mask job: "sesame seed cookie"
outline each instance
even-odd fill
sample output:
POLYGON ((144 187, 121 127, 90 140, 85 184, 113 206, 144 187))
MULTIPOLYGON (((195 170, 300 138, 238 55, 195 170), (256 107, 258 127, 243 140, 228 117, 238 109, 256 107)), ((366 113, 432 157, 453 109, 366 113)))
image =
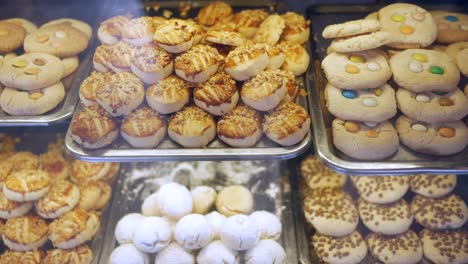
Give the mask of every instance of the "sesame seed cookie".
POLYGON ((323 30, 322 35, 325 38, 332 38, 345 37, 359 35, 374 32, 379 30, 381 26, 379 21, 376 19, 359 19, 361 20, 356 20, 344 22, 345 23, 329 25, 323 30))
POLYGON ((388 43, 392 40, 391 36, 388 32, 382 31, 373 32, 368 34, 364 34, 360 35, 334 39, 330 45, 331 49, 337 52, 353 52, 364 51, 373 49, 378 48, 388 43))
POLYGON ((21 47, 26 36, 26 30, 22 27, 13 23, 7 22, 0 22, 0 53, 6 53, 14 51, 20 47, 21 47))
POLYGON ((453 174, 438 175, 419 174, 410 176, 410 185, 411 191, 429 198, 437 198, 446 195, 452 191, 455 187, 457 183, 457 176, 453 174))
POLYGON ((424 227, 434 230, 453 229, 458 228, 465 224, 468 218, 468 210, 464 201, 459 196, 452 194, 438 198, 429 198, 419 195, 415 195, 411 203, 411 209, 414 215, 415 220, 424 227))
POLYGON ((321 162, 317 157, 313 155, 309 155, 301 162, 300 169, 302 177, 310 189, 327 188, 339 188, 343 187, 346 183, 347 179, 346 175, 334 171, 324 166, 321 162))
POLYGON ((406 263, 404 264, 418 263, 422 259, 423 253, 423 249, 420 241, 416 233, 411 230, 409 230, 402 234, 394 236, 388 236, 372 233, 366 237, 366 240, 371 254, 376 261, 387 263, 406 263))
POLYGON ((468 262, 468 231, 461 229, 457 230, 434 231, 427 229, 425 229, 420 232, 419 236, 422 244, 425 258, 435 263, 444 263, 459 264, 468 262))
POLYGON ((438 27, 437 42, 441 43, 448 44, 460 41, 468 41, 468 15, 460 13, 449 12, 445 11, 436 11, 431 13, 438 27))
POLYGON ((409 176, 405 175, 400 176, 350 176, 351 180, 352 181, 360 196, 365 200, 371 203, 375 203, 382 204, 391 203, 397 201, 403 197, 406 193, 409 187, 409 176))
POLYGON ((318 256, 323 262, 330 263, 340 263, 355 264, 360 263, 366 257, 367 253, 367 246, 364 240, 361 235, 358 231, 353 231, 352 233, 346 236, 340 237, 331 237, 323 235, 316 233, 311 237, 312 245, 312 250, 316 252, 318 256))

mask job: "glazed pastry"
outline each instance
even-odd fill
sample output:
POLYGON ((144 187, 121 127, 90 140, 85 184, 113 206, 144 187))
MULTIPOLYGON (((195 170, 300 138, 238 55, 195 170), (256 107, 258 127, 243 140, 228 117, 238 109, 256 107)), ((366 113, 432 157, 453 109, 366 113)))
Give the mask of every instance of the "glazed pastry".
POLYGON ((257 110, 262 111, 267 111, 271 110, 279 105, 281 101, 283 101, 287 92, 284 78, 280 70, 267 70, 262 72, 261 72, 256 76, 249 80, 244 83, 241 90, 241 96, 244 103, 249 106, 257 110))
POLYGON ((169 114, 181 110, 189 101, 191 84, 175 75, 171 75, 157 83, 150 86, 148 88, 146 91, 146 100, 149 106, 155 110, 159 113, 164 114, 169 114))
POLYGON ((213 117, 197 106, 187 106, 170 118, 168 129, 168 135, 173 140, 184 147, 194 148, 205 146, 215 138, 216 134, 216 124, 213 117))
POLYGON ((202 8, 199 12, 197 16, 197 20, 202 26, 210 27, 221 21, 230 19, 233 13, 233 9, 227 3, 220 1, 215 1, 202 8))
POLYGON ((113 71, 117 73, 124 72, 130 72, 131 68, 131 60, 133 56, 133 52, 134 47, 126 43, 121 41, 114 45, 109 48, 107 59, 108 63, 108 67, 113 71))
POLYGON ((157 83, 168 76, 173 72, 174 65, 173 64, 172 55, 168 53, 161 48, 155 45, 147 45, 135 48, 131 62, 131 71, 142 80, 145 84, 152 84, 157 83))
POLYGON ((262 135, 262 130, 261 125, 262 117, 260 113, 253 109, 245 105, 239 105, 230 112, 222 116, 217 123, 217 134, 220 139, 227 144, 233 147, 250 147, 256 144, 262 135))
POLYGON ((205 41, 212 44, 216 44, 230 46, 236 47, 244 45, 246 43, 246 39, 240 34, 236 32, 223 31, 219 30, 209 30, 205 35, 205 41))
POLYGON ((17 171, 10 174, 6 179, 3 185, 3 192, 7 199, 19 202, 33 201, 37 200, 46 195, 50 188, 50 183, 51 181, 48 175, 45 171, 38 169, 25 169, 23 170, 17 171))
POLYGON ((195 88, 193 97, 196 105, 208 112, 214 115, 223 115, 229 113, 237 104, 239 97, 239 95, 235 81, 227 74, 223 72, 220 72, 210 77, 208 81, 199 84, 197 88, 195 88))
POLYGON ((114 16, 100 23, 97 33, 99 39, 102 44, 113 45, 117 44, 121 38, 122 32, 129 20, 129 18, 122 16, 114 16))
POLYGON ((303 16, 293 12, 288 12, 281 16, 285 22, 285 27, 281 35, 281 39, 294 43, 303 44, 308 41, 310 34, 310 21, 308 20, 306 21, 303 16))
POLYGON ((97 105, 96 98, 96 91, 102 88, 106 85, 108 80, 111 75, 110 73, 105 73, 94 71, 81 83, 80 88, 79 95, 81 103, 86 106, 97 105))
POLYGON ((177 19, 170 19, 158 27, 155 31, 154 36, 154 40, 158 46, 164 49, 168 52, 173 53, 180 53, 186 51, 191 48, 193 44, 194 38, 197 32, 197 29, 194 22, 177 19))
POLYGON ((229 53, 225 60, 224 68, 226 72, 230 75, 236 80, 240 81, 244 81, 250 78, 255 76, 262 71, 268 67, 269 63, 269 58, 264 44, 255 44, 246 46, 238 47, 229 53))
POLYGON ((272 15, 269 15, 260 25, 253 40, 258 43, 266 43, 272 45, 276 44, 278 42, 285 27, 285 20, 280 16, 276 14, 272 15))
POLYGON ((153 39, 153 35, 155 30, 155 25, 154 25, 152 17, 146 16, 135 18, 128 21, 123 28, 121 34, 123 41, 135 46, 142 46, 148 43, 152 43, 153 39))
POLYGON ((109 45, 103 44, 102 44, 97 47, 93 56, 93 66, 96 71, 100 72, 104 72, 113 71, 110 67, 109 65, 109 61, 113 47, 109 45))
POLYGON ((244 10, 239 12, 234 15, 233 21, 238 32, 248 39, 252 38, 256 33, 260 25, 263 21, 268 15, 268 13, 261 9, 252 9, 248 10, 244 10))
POLYGON ((93 253, 91 249, 86 245, 82 245, 73 249, 66 250, 62 249, 53 249, 47 251, 47 255, 44 259, 43 264, 55 264, 59 263, 78 264, 91 264, 93 257, 93 253))
POLYGON ((44 252, 40 250, 28 251, 23 252, 19 251, 14 251, 6 250, 0 257, 0 264, 20 263, 37 264, 42 264, 45 256, 44 252))
POLYGON ((78 203, 80 199, 80 192, 79 188, 75 185, 68 181, 63 180, 61 181, 57 181, 53 183, 48 193, 42 198, 35 202, 35 207, 37 214, 46 219, 51 219, 61 217, 65 213, 71 211, 78 203))
POLYGON ((220 62, 223 58, 218 52, 215 48, 205 45, 198 44, 194 46, 188 51, 179 56, 175 60, 175 73, 181 78, 187 81, 192 82, 199 83, 207 81, 218 69, 220 62))
POLYGON ((285 55, 285 60, 281 68, 292 73, 296 76, 301 75, 307 71, 310 61, 310 57, 306 50, 299 44, 287 42, 280 42, 279 46, 283 51, 285 55))
POLYGON ((74 160, 71 165, 71 173, 70 177, 71 181, 77 184, 86 182, 103 181, 107 181, 107 176, 111 171, 113 165, 119 163, 101 162, 89 162, 78 160, 74 160))
POLYGON ((0 218, 3 219, 10 219, 19 217, 24 215, 29 212, 32 208, 34 203, 30 202, 17 202, 7 199, 3 192, 0 192, 0 218))
POLYGON ((47 241, 48 227, 46 221, 36 216, 30 215, 28 216, 24 216, 8 220, 5 225, 3 229, 3 233, 2 237, 5 244, 9 249, 17 251, 24 251, 35 250, 39 248, 44 245, 47 241))
POLYGON ((105 182, 101 181, 89 181, 87 182, 83 182, 78 185, 80 192, 80 198, 79 203, 77 206, 78 208, 82 208, 89 211, 96 210, 101 210, 107 205, 110 200, 112 194, 112 190, 109 184, 105 182))

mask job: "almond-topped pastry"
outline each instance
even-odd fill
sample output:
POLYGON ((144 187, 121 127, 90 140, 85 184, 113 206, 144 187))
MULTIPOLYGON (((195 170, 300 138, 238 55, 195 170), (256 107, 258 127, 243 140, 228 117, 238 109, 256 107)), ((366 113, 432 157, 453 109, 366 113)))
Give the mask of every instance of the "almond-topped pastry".
POLYGON ((170 19, 158 27, 155 31, 154 36, 154 40, 156 44, 164 49, 168 52, 173 53, 178 53, 183 52, 191 48, 193 44, 194 38, 197 33, 197 29, 194 22, 178 19, 170 19))
POLYGON ((144 101, 145 93, 143 82, 135 77, 131 78, 119 79, 114 75, 104 87, 96 91, 96 101, 101 107, 113 116, 119 116, 128 114, 139 106, 144 101))
POLYGON ((97 105, 96 98, 96 91, 101 88, 105 86, 109 79, 112 73, 103 72, 105 73, 93 71, 80 85, 79 96, 82 104, 86 106, 97 105))
POLYGON ((221 117, 217 124, 217 134, 220 139, 227 144, 233 147, 251 147, 256 144, 259 139, 261 138, 262 134, 261 122, 262 118, 261 114, 255 110, 245 105, 239 105, 227 114, 221 117))
POLYGON ((214 115, 220 116, 229 112, 237 105, 239 99, 239 95, 235 81, 229 75, 224 72, 218 72, 210 78, 207 82, 201 83, 194 90, 194 101, 196 105, 208 112, 214 115))
POLYGON ((6 197, 11 200, 21 202, 32 201, 37 200, 44 196, 49 190, 51 181, 48 175, 45 171, 38 169, 28 169, 11 173, 6 179, 3 185, 3 192, 6 197))
POLYGON ((47 251, 47 255, 42 263, 45 264, 89 264, 92 262, 93 256, 92 250, 86 245, 82 245, 72 249, 63 250, 65 249, 53 249, 47 251))
POLYGON ((197 16, 197 20, 202 26, 210 27, 221 21, 229 20, 233 14, 233 10, 230 5, 224 2, 220 1, 214 1, 209 4, 201 9, 200 10, 197 16))
POLYGON ((306 21, 303 16, 293 12, 288 12, 281 16, 285 22, 285 27, 281 35, 281 39, 292 42, 293 43, 302 44, 308 41, 310 35, 310 31, 309 27, 310 25, 310 21, 306 21))
POLYGON ((219 30, 209 30, 205 35, 205 41, 209 43, 216 44, 231 46, 238 47, 238 46, 242 46, 246 43, 246 39, 240 34, 236 32, 223 31, 219 30))
POLYGON ((107 176, 110 172, 113 164, 117 164, 119 163, 101 162, 89 162, 78 160, 73 160, 71 167, 71 173, 70 177, 71 181, 77 184, 85 182, 92 182, 102 180, 107 180, 107 176))
POLYGON ((3 253, 0 257, 0 264, 9 264, 13 263, 24 264, 42 264, 45 256, 44 252, 40 250, 28 251, 24 252, 7 250, 7 251, 3 253))
POLYGON ((250 10, 244 10, 240 12, 235 14, 233 21, 236 27, 237 31, 245 37, 249 39, 254 37, 260 25, 265 19, 268 15, 268 13, 261 9, 252 9, 250 10))
POLYGON ((97 32, 97 35, 101 43, 110 45, 114 45, 116 44, 120 41, 122 33, 126 25, 129 20, 130 19, 124 16, 114 16, 102 22, 101 23, 99 28, 97 32))
POLYGON ((156 83, 170 75, 173 71, 173 67, 174 68, 172 55, 167 52, 163 49, 156 45, 152 44, 147 45, 135 48, 132 60, 131 61, 131 71, 142 80, 145 84, 151 84, 156 83))
POLYGON ((71 123, 71 136, 75 142, 84 147, 89 148, 100 148, 110 144, 118 137, 118 129, 116 121, 112 118, 113 117, 98 105, 91 105, 93 106, 86 107, 78 114, 74 117, 71 123))
POLYGON ((39 157, 35 154, 31 152, 27 151, 20 151, 22 152, 17 152, 12 155, 8 158, 8 162, 9 162, 13 165, 12 172, 27 169, 35 169, 39 168, 40 163, 39 161, 39 157))
POLYGON ((146 100, 149 106, 155 110, 159 113, 163 114, 167 114, 175 112, 181 109, 189 102, 190 92, 192 84, 180 78, 175 75, 172 75, 151 86, 146 90, 146 100))
POLYGON ((160 117, 160 115, 155 110, 145 105, 136 109, 126 116, 122 122, 120 130, 122 136, 131 146, 138 148, 152 148, 158 145, 164 137, 166 133, 166 121, 160 117))
POLYGON ((286 87, 286 93, 285 97, 282 101, 290 101, 295 102, 297 97, 298 97, 300 91, 299 86, 294 75, 289 71, 283 70, 281 70, 280 73, 283 76, 286 87))
POLYGON ((29 215, 11 219, 7 221, 3 229, 3 240, 5 244, 9 249, 17 251, 23 251, 36 250, 47 242, 48 226, 45 220, 33 215, 29 215))
POLYGON ((44 153, 39 156, 41 169, 47 172, 49 176, 52 181, 63 180, 69 177, 69 164, 60 152, 56 151, 49 151, 44 153))
POLYGON ((266 43, 272 45, 276 44, 278 42, 285 27, 285 21, 280 15, 274 14, 268 16, 260 25, 253 39, 256 42, 262 43, 266 43))
POLYGON ((82 208, 88 211, 95 210, 100 210, 104 208, 110 200, 112 194, 112 190, 109 184, 103 181, 90 181, 79 184, 80 194, 80 200, 77 208, 82 208))
POLYGON ((269 64, 269 58, 266 49, 265 45, 261 44, 256 44, 252 45, 238 47, 231 51, 225 59, 225 64, 224 64, 226 73, 232 76, 235 80, 242 81, 249 79, 251 77, 256 76, 260 72, 267 68, 269 64))
POLYGON ((213 140, 216 135, 216 124, 213 117, 197 106, 187 106, 170 118, 168 129, 168 135, 173 140, 184 147, 192 148, 203 147, 213 140))
POLYGON ((285 55, 285 60, 282 66, 282 69, 292 72, 296 76, 301 75, 306 72, 310 62, 310 57, 306 50, 300 45, 296 43, 286 42, 280 42, 279 46, 283 51, 285 55))
POLYGON ((292 102, 286 102, 281 104, 271 112, 264 116, 263 130, 268 137, 273 141, 283 146, 290 146, 295 144, 302 140, 306 136, 310 129, 310 117, 306 110, 302 107, 292 102))
POLYGON ((29 212, 32 207, 33 207, 33 203, 31 202, 17 202, 7 199, 3 192, 0 192, 0 218, 3 219, 7 219, 16 218, 24 215, 29 212))
POLYGON ((142 16, 144 17, 134 18, 127 22, 125 26, 122 31, 122 39, 123 41, 135 46, 140 46, 144 45, 148 43, 152 43, 153 39, 153 35, 155 30, 155 26, 152 17, 146 16, 142 16))
POLYGON ((272 70, 279 69, 281 68, 285 60, 285 55, 282 49, 277 45, 271 45, 265 44, 267 53, 269 58, 269 64, 267 68, 272 70))
POLYGON ((52 222, 49 227, 49 237, 54 247, 65 249, 70 249, 78 246, 92 239, 92 238, 96 233, 100 224, 99 218, 96 213, 87 211, 79 208, 66 213, 61 217, 52 222))
POLYGON ((57 218, 61 216, 65 213, 71 211, 79 203, 80 197, 80 191, 78 187, 70 182, 65 180, 61 180, 53 183, 48 193, 42 198, 35 202, 36 213, 40 216, 44 218, 49 219, 57 218))
POLYGON ((124 72, 128 72, 131 70, 130 65, 131 59, 133 56, 133 49, 134 47, 129 44, 121 41, 114 45, 109 48, 108 61, 108 65, 111 70, 117 73, 124 72))
POLYGON ((253 78, 245 82, 244 83, 241 90, 241 96, 244 103, 249 106, 257 110, 262 111, 267 111, 272 109, 276 107, 285 97, 287 91, 284 78, 280 70, 268 70, 261 72, 253 78))
POLYGON ((102 180, 110 184, 111 184, 116 180, 118 175, 119 175, 120 167, 120 163, 116 162, 112 163, 111 162, 110 168, 108 172, 103 178, 102 180))
POLYGON ((175 61, 175 73, 181 78, 187 81, 197 83, 205 82, 212 75, 216 72, 219 66, 220 62, 223 58, 216 49, 212 47, 207 45, 203 45, 199 44, 194 46, 189 50, 176 58, 175 61))
POLYGON ((93 56, 93 66, 96 71, 101 72, 105 72, 112 71, 109 65, 109 61, 113 47, 109 45, 103 44, 97 47, 93 56))

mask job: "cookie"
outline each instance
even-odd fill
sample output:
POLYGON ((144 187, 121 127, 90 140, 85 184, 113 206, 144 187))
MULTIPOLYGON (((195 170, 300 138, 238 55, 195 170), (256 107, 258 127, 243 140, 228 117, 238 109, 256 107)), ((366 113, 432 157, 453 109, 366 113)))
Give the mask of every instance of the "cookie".
POLYGON ((346 155, 352 158, 362 160, 379 160, 387 158, 391 156, 397 152, 399 145, 398 137, 394 127, 390 122, 386 121, 379 123, 369 123, 371 122, 362 123, 342 120, 337 118, 332 123, 333 143, 335 147, 346 155))
POLYGON ((412 119, 403 115, 396 120, 396 128, 401 142, 406 146, 414 151, 434 155, 451 155, 462 151, 468 143, 468 128, 462 121, 431 123, 426 123, 412 119))
POLYGON ((340 89, 328 84, 325 89, 326 107, 335 117, 347 120, 351 120, 367 122, 382 122, 394 116, 397 112, 397 106, 395 98, 395 91, 390 85, 386 84, 374 89, 351 90, 347 89, 340 89))
POLYGON ((0 22, 0 53, 6 53, 14 51, 22 46, 24 40, 26 36, 26 30, 22 27, 13 23, 7 22, 0 22))
POLYGON ((340 237, 331 237, 323 235, 316 233, 311 237, 312 245, 312 249, 323 262, 332 264, 339 263, 356 264, 360 263, 367 255, 367 246, 364 240, 361 235, 358 231, 353 231, 352 233, 346 236, 340 237))
POLYGON ((393 73, 393 80, 400 86, 414 92, 437 91, 451 91, 456 87, 460 79, 460 74, 457 66, 454 61, 445 53, 439 51, 422 49, 408 49, 397 54, 391 57, 389 62, 393 73))
POLYGON ((71 74, 78 68, 79 64, 79 60, 78 56, 74 56, 72 57, 64 58, 63 57, 62 62, 64 66, 64 74, 63 79, 71 74))
POLYGON ((310 57, 305 48, 301 45, 296 43, 292 43, 288 41, 284 41, 277 45, 283 52, 285 57, 284 61, 281 67, 282 70, 288 71, 297 76, 301 75, 306 72, 310 63, 310 57))
POLYGON ((461 41, 468 41, 468 15, 460 13, 449 12, 445 11, 438 11, 436 12, 431 12, 432 15, 437 25, 438 31, 437 37, 436 41, 440 43, 448 44, 461 41))
POLYGON ((93 31, 91 26, 85 22, 80 20, 69 18, 62 18, 58 19, 55 19, 48 22, 42 25, 39 29, 42 29, 51 26, 60 24, 63 25, 70 26, 79 30, 85 34, 87 36, 88 40, 91 39, 93 31))
POLYGON ((339 189, 325 188, 327 189, 318 189, 312 191, 312 195, 305 197, 303 207, 305 216, 308 223, 313 226, 318 233, 328 236, 339 237, 351 234, 356 229, 359 219, 358 212, 350 195, 339 189))
POLYGON ((438 198, 429 198, 416 194, 411 202, 411 209, 417 222, 423 226, 432 230, 456 229, 464 225, 468 218, 468 210, 466 205, 462 198, 455 194, 452 194, 438 198))
POLYGON ((422 48, 431 45, 435 40, 437 36, 437 27, 432 15, 422 8, 413 4, 400 3, 388 5, 378 11, 379 18, 381 25, 381 30, 390 34, 391 42, 386 45, 395 48, 422 48))
POLYGON ((373 12, 369 14, 364 18, 366 19, 370 20, 369 19, 377 20, 379 19, 378 12, 373 12))
POLYGON ((381 51, 375 50, 369 50, 369 51, 346 53, 339 53, 333 52, 324 58, 321 65, 330 84, 341 89, 349 89, 353 90, 362 89, 375 88, 383 85, 390 79, 392 72, 386 58, 381 51))
POLYGON ((457 60, 455 60, 460 71, 464 76, 468 76, 468 47, 457 53, 456 59, 457 60))
POLYGON ((383 204, 395 202, 402 198, 406 193, 409 187, 409 176, 387 176, 350 176, 354 186, 357 190, 361 198, 371 203, 383 204))
POLYGON ((155 32, 156 27, 151 16, 142 16, 140 17, 134 18, 128 21, 123 28, 121 33, 123 41, 135 46, 142 46, 146 44, 152 44, 153 40, 154 30, 155 32))
POLYGON ((429 123, 440 122, 447 122, 460 120, 468 114, 468 100, 460 89, 456 88, 448 93, 442 92, 425 92, 415 93, 405 89, 399 88, 396 94, 399 109, 407 116, 413 119, 429 123))
POLYGON ((412 175, 410 179, 410 185, 411 191, 426 197, 433 198, 437 198, 446 195, 452 191, 455 187, 457 183, 457 176, 453 174, 447 174, 443 175, 441 174, 437 175, 421 174, 412 175))
POLYGON ((307 42, 310 36, 310 20, 305 20, 304 16, 294 12, 287 12, 281 16, 285 22, 285 27, 282 32, 281 37, 282 40, 289 41, 293 43, 303 44, 307 42))
POLYGON ((109 73, 104 73, 96 71, 93 71, 89 76, 84 79, 80 86, 79 93, 79 97, 82 104, 86 106, 97 105, 96 98, 96 91, 101 88, 105 86, 111 74, 109 73))
POLYGON ((355 52, 369 50, 377 48, 387 44, 392 40, 390 33, 383 31, 372 32, 372 33, 335 39, 330 45, 330 48, 337 52, 355 52))
POLYGON ((251 39, 256 33, 260 25, 263 21, 268 15, 266 11, 262 9, 246 9, 248 10, 243 10, 234 14, 233 22, 238 32, 246 38, 251 39))
POLYGON ((6 22, 10 23, 15 24, 24 28, 25 29, 27 34, 29 34, 37 30, 37 26, 32 22, 26 19, 22 18, 12 18, 8 19, 2 20, 2 22, 6 22))
POLYGON ((465 96, 467 96, 468 98, 468 83, 466 86, 465 84, 464 92, 465 96))
POLYGON ((346 183, 347 179, 346 175, 334 171, 324 166, 316 156, 310 155, 301 161, 300 168, 301 174, 306 183, 310 189, 329 188, 339 188, 343 187, 346 183))
POLYGON ((425 229, 420 232, 419 236, 421 241, 424 253, 424 257, 434 263, 455 263, 459 264, 468 262, 468 232, 462 229, 458 230, 432 231, 428 229, 425 229))
POLYGON ((202 25, 208 27, 212 26, 219 22, 223 21, 230 18, 233 14, 233 10, 231 6, 225 2, 219 1, 214 1, 200 9, 197 15, 197 21, 202 25))
POLYGON ((379 30, 381 26, 379 21, 376 19, 369 19, 365 18, 367 19, 362 19, 344 22, 344 23, 329 25, 323 30, 322 34, 323 38, 337 38, 346 37, 364 34, 374 32, 379 30))
POLYGON ((396 263, 415 264, 421 261, 423 254, 423 249, 417 234, 411 230, 410 230, 402 234, 394 236, 389 236, 373 233, 369 234, 366 238, 370 253, 376 261, 386 263, 396 263))
POLYGON ((272 45, 276 44, 278 42, 285 27, 286 26, 285 21, 281 16, 276 14, 272 14, 267 17, 260 25, 253 39, 257 43, 266 43, 272 45))
POLYGON ((456 61, 457 54, 463 50, 468 48, 468 41, 462 41, 464 42, 459 42, 453 43, 447 46, 445 51, 447 55, 455 61, 456 61))

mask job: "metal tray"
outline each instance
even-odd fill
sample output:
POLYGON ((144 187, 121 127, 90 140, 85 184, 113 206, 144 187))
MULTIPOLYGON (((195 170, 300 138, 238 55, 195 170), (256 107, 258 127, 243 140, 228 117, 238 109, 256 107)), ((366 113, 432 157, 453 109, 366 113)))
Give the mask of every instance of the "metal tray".
MULTIPOLYGON (((86 77, 88 73, 86 69, 91 61, 92 55, 89 51, 95 49, 95 34, 93 34, 87 49, 79 55, 80 66, 69 76, 61 80, 65 88, 65 99, 57 106, 48 112, 41 115, 33 116, 19 116, 9 115, 0 109, 0 127, 11 126, 47 126, 67 119, 71 117, 79 98, 78 93, 79 89, 79 85, 86 77)), ((40 4, 35 2, 31 3, 28 1, 19 1, 26 2, 27 8, 18 8, 18 2, 10 2, 1 5, 2 9, 0 19, 4 19, 16 17, 25 18, 35 23, 39 26, 51 20, 63 17, 75 18, 85 21, 95 28, 95 18, 98 8, 94 9, 90 12, 90 8, 82 3, 76 3, 46 2, 46 4, 40 4)), ((24 53, 23 48, 17 51, 18 55, 24 53)), ((103 1, 100 5, 104 5, 107 1, 103 1)))
MULTIPOLYGON (((293 146, 287 147, 282 147, 271 141, 264 135, 254 147, 250 148, 233 148, 228 146, 217 138, 204 148, 194 148, 196 149, 183 148, 171 140, 167 136, 155 149, 137 149, 133 148, 120 137, 109 146, 96 150, 83 148, 72 140, 70 129, 66 136, 66 146, 69 152, 75 157, 82 160, 95 161, 116 161, 125 162, 148 161, 177 160, 244 160, 267 159, 290 159, 295 157, 306 151, 312 143, 312 136, 310 132, 301 142, 293 146)), ((242 8, 262 8, 267 9, 274 8, 271 1, 262 1, 259 3, 251 3, 232 1, 231 3, 235 10, 242 10, 242 8)), ((149 10, 150 15, 160 15, 165 10, 172 10, 175 15, 178 15, 177 7, 180 2, 150 2, 155 3, 160 7, 159 11, 149 10)), ((133 5, 122 10, 122 7, 114 10, 111 14, 120 14, 131 11, 132 14, 140 14, 145 11, 143 6, 133 5)), ((306 77, 313 75, 310 67, 306 74, 297 78, 300 88, 310 92, 310 83, 306 77)), ((310 102, 307 96, 299 96, 299 104, 308 110, 309 114, 311 109, 310 102)), ((188 17, 195 17, 201 5, 199 2, 187 2, 193 6, 188 17)), ((82 109, 79 105, 75 110, 75 115, 82 109)), ((89 73, 92 69, 91 62, 87 67, 89 73)), ((274 10, 278 11, 283 7, 279 7, 274 10)), ((152 6, 148 1, 147 6, 152 6)), ((201 2, 205 4, 209 2, 201 2)))
POLYGON ((100 263, 108 263, 111 252, 118 245, 114 236, 114 230, 117 223, 126 213, 140 212, 141 205, 145 197, 158 190, 160 185, 167 182, 176 181, 190 188, 200 185, 208 185, 219 191, 220 188, 234 184, 241 184, 249 188, 254 193, 254 210, 265 210, 277 214, 281 219, 283 228, 282 235, 278 241, 285 249, 287 256, 286 263, 298 263, 295 229, 294 225, 291 190, 288 177, 289 172, 285 162, 277 161, 273 162, 259 161, 224 161, 220 162, 169 162, 147 163, 128 163, 123 166, 123 177, 120 177, 117 183, 117 189, 121 191, 114 194, 101 256, 100 263), (234 169, 232 174, 227 172, 227 167, 234 169))
MULTIPOLYGON (((311 110, 315 152, 326 165, 335 170, 343 173, 360 175, 387 174, 430 173, 452 173, 459 174, 468 173, 468 148, 459 154, 443 157, 416 153, 401 145, 398 151, 393 157, 380 161, 360 161, 348 157, 336 149, 332 143, 331 124, 333 117, 326 108, 323 92, 327 81, 321 69, 321 61, 326 55, 326 49, 331 41, 322 38, 321 32, 328 25, 363 18, 368 14, 378 10, 380 6, 361 6, 354 5, 344 6, 313 6, 307 10, 307 18, 314 22, 311 25, 311 33, 313 37, 311 43, 313 61, 310 66, 310 70, 316 74, 309 76, 314 87, 309 92, 312 108, 311 110)), ((445 5, 427 6, 422 5, 429 10, 456 10, 456 12, 462 12, 467 10, 466 6, 449 6, 445 5)), ((463 88, 468 78, 462 78, 463 88)))

